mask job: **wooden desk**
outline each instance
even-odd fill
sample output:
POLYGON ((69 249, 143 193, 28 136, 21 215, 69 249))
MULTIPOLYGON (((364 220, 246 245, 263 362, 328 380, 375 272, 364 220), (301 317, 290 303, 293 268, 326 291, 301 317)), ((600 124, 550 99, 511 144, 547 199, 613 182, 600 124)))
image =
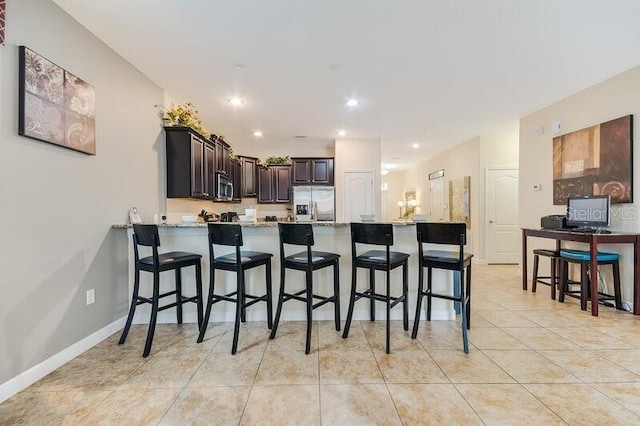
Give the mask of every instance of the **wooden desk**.
MULTIPOLYGON (((534 237, 552 239, 556 240, 556 250, 561 250, 561 241, 570 241, 587 243, 590 245, 591 263, 591 271, 597 271, 597 246, 599 243, 608 244, 633 244, 634 249, 633 272, 634 293, 633 300, 633 314, 640 316, 640 234, 620 233, 603 234, 587 233, 583 233, 560 230, 536 229, 530 229, 522 228, 522 271, 523 277, 522 286, 523 290, 527 289, 528 276, 527 271, 527 237, 534 237)), ((590 277, 591 281, 591 311, 594 316, 598 316, 598 273, 592 273, 590 277)))

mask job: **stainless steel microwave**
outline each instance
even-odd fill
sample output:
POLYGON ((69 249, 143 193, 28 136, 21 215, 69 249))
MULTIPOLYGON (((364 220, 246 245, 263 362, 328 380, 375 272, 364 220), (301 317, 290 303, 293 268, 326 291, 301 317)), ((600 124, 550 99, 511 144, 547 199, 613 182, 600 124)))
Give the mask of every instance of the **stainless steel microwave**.
POLYGON ((233 183, 228 175, 220 173, 216 173, 216 189, 215 198, 218 200, 232 200, 234 196, 234 192, 233 183))

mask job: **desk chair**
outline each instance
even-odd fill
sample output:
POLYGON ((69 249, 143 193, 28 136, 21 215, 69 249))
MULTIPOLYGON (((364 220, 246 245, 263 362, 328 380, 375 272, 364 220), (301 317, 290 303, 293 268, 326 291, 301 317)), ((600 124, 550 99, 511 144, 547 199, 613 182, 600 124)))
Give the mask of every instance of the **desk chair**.
POLYGON ((208 223, 210 271, 210 281, 207 306, 204 318, 197 341, 199 343, 203 341, 209 320, 212 307, 215 303, 226 301, 236 304, 234 333, 231 350, 231 354, 235 354, 237 350, 240 322, 246 322, 246 308, 256 303, 264 301, 267 306, 267 328, 272 329, 272 301, 271 260, 272 254, 268 253, 252 251, 240 251, 243 244, 241 225, 208 223), (266 292, 263 296, 247 295, 245 285, 245 270, 265 265, 266 292), (217 269, 235 272, 237 285, 235 291, 225 294, 214 294, 216 268, 217 269), (231 246, 235 248, 234 253, 215 257, 214 250, 214 245, 231 246))
POLYGON ((314 243, 313 229, 311 224, 290 224, 278 223, 280 250, 280 291, 274 324, 271 332, 270 339, 274 339, 276 335, 283 303, 292 299, 305 302, 307 325, 306 333, 305 354, 310 353, 312 324, 312 310, 330 302, 334 304, 335 330, 340 331, 339 271, 339 261, 340 255, 326 252, 312 250, 314 243), (333 265, 333 282, 334 292, 333 296, 321 296, 313 293, 313 271, 333 265), (305 272, 305 288, 292 293, 285 292, 285 282, 286 268, 305 272), (285 245, 305 246, 307 250, 289 255, 285 255, 285 245), (318 303, 314 304, 314 299, 320 299, 318 303))
POLYGON ((418 297, 414 324, 412 334, 413 339, 417 338, 422 301, 423 297, 427 296, 427 309, 426 314, 427 320, 431 321, 431 301, 432 297, 450 300, 460 304, 463 344, 464 353, 469 353, 467 331, 470 327, 470 301, 471 279, 471 262, 473 254, 463 252, 466 241, 466 223, 416 223, 419 259, 418 297), (460 293, 457 297, 446 294, 437 294, 432 292, 432 272, 433 268, 453 271, 460 273, 460 293), (424 250, 423 244, 432 244, 458 246, 458 251, 424 250), (427 289, 424 291, 424 268, 427 268, 427 289), (466 270, 466 282, 465 279, 465 268, 466 270))
POLYGON ((198 326, 201 327, 203 318, 202 297, 201 262, 201 255, 187 252, 175 251, 162 254, 157 253, 160 242, 157 225, 133 224, 133 238, 135 270, 133 296, 125 327, 118 344, 123 344, 126 340, 134 315, 137 305, 145 303, 151 304, 151 314, 145 347, 143 353, 143 357, 147 357, 151 350, 158 311, 176 307, 177 322, 182 325, 182 304, 189 302, 197 303, 198 326), (183 267, 195 266, 196 288, 196 297, 182 297, 181 271, 183 267), (152 272, 153 276, 153 293, 151 298, 139 296, 140 271, 152 272), (160 272, 175 270, 175 290, 160 294, 160 272), (138 246, 150 247, 152 251, 152 256, 140 258, 138 246), (159 300, 175 294, 176 301, 160 307, 159 300))
POLYGON ((346 338, 349 332, 355 301, 365 298, 370 300, 370 320, 375 321, 375 301, 386 302, 386 354, 390 353, 390 310, 401 302, 403 307, 403 321, 404 329, 408 331, 408 259, 411 255, 389 250, 393 243, 393 228, 392 224, 374 223, 351 223, 352 267, 352 274, 351 293, 347 319, 342 337, 346 338), (402 266, 402 292, 400 296, 391 297, 391 283, 390 274, 392 270, 402 266), (367 269, 369 273, 369 288, 361 292, 357 292, 357 268, 367 269), (375 274, 377 270, 386 272, 386 294, 375 293, 375 274), (385 250, 370 250, 358 255, 357 250, 357 244, 385 246, 385 250))

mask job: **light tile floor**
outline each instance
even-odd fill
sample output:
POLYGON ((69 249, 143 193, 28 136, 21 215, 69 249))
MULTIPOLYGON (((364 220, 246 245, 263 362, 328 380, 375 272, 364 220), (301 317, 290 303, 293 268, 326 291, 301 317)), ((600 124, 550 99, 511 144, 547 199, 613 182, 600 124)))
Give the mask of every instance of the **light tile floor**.
POLYGON ((354 322, 348 339, 342 339, 330 321, 318 322, 313 329, 312 353, 304 355, 304 322, 282 323, 275 340, 269 341, 266 323, 249 323, 242 325, 238 353, 230 356, 231 334, 230 324, 210 324, 205 341, 197 345, 195 325, 162 325, 157 328, 151 357, 140 358, 147 327, 135 326, 124 346, 117 345, 119 332, 0 405, 0 424, 163 424, 466 424, 640 424, 640 317, 602 306, 598 318, 580 310, 576 300, 570 298, 564 305, 550 299, 548 287, 540 286, 537 294, 522 290, 515 266, 473 266, 470 354, 463 354, 459 321, 421 322, 418 339, 412 340, 399 321, 393 324, 390 356, 384 353, 384 321, 354 322))

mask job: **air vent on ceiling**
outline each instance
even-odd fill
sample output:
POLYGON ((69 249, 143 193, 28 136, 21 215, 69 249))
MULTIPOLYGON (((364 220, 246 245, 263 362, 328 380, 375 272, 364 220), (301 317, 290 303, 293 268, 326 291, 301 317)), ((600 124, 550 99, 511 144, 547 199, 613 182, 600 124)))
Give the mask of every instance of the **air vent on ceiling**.
POLYGON ((305 139, 308 137, 305 135, 295 135, 294 137, 297 139, 305 139))

